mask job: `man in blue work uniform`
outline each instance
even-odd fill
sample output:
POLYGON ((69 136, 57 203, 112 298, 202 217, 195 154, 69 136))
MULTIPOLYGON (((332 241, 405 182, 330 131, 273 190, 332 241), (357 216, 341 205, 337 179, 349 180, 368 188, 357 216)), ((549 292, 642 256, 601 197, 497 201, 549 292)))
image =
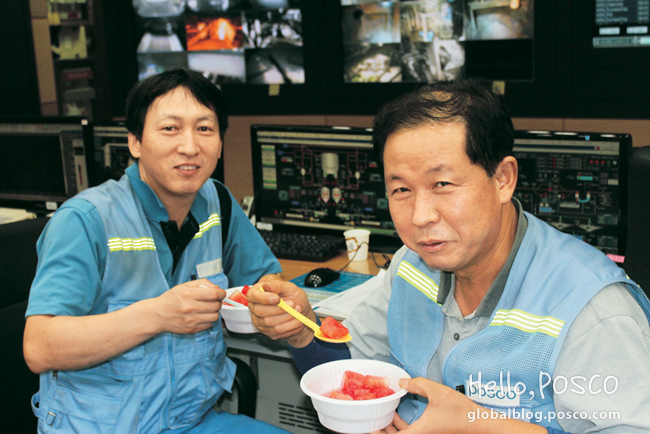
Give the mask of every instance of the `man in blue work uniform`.
POLYGON ((212 410, 221 393, 231 390, 236 366, 227 357, 219 311, 226 294, 224 288, 277 279, 282 268, 231 196, 228 241, 222 245, 221 217, 223 212, 215 182, 210 177, 217 164, 228 124, 226 108, 220 90, 196 72, 179 69, 157 75, 138 83, 127 99, 128 146, 136 161, 118 182, 110 181, 81 193, 65 203, 51 218, 38 243, 39 264, 30 295, 24 341, 24 354, 29 367, 40 375, 40 391, 32 398, 40 432, 91 433, 283 433, 287 432, 247 417, 212 410))
POLYGON ((382 285, 353 311, 346 323, 353 341, 336 347, 313 340, 313 333, 275 307, 279 295, 312 319, 316 319, 304 293, 290 283, 264 283, 267 292, 248 294, 254 324, 264 333, 275 338, 288 338, 294 358, 302 371, 325 361, 351 357, 384 360, 404 368, 414 379, 402 384, 410 394, 401 403, 393 423, 382 432, 434 433, 487 432, 512 433, 581 432, 650 432, 650 304, 640 288, 602 253, 583 242, 562 233, 522 210, 521 205, 513 196, 519 171, 513 153, 513 125, 502 97, 489 87, 470 79, 435 83, 401 97, 384 107, 373 123, 373 144, 383 165, 391 216, 405 246, 396 252, 382 285))

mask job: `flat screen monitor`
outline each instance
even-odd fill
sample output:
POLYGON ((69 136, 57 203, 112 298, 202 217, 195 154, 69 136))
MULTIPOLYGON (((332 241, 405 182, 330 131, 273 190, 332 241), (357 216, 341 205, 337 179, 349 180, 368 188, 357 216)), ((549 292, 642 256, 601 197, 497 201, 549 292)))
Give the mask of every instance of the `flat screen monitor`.
POLYGON ((233 84, 267 85, 272 84, 305 84, 305 73, 303 57, 302 13, 299 0, 191 0, 187 1, 157 0, 133 0, 133 7, 136 15, 138 76, 140 80, 168 69, 182 67, 198 71, 218 85, 233 84))
POLYGON ((650 47, 650 0, 595 0, 595 13, 593 27, 593 48, 601 48, 642 47, 650 47))
POLYGON ((94 146, 101 162, 98 172, 102 181, 110 179, 117 180, 124 174, 124 170, 133 163, 133 161, 128 146, 128 132, 126 128, 123 124, 115 123, 115 124, 93 125, 93 134, 94 146))
POLYGON ((461 75, 476 76, 496 80, 534 80, 533 52, 534 32, 534 0, 447 0, 395 1, 339 0, 341 5, 341 21, 344 50, 344 83, 359 83, 433 82, 452 79, 461 75))
POLYGON ((344 231, 353 228, 362 228, 370 230, 370 250, 375 251, 394 252, 402 244, 397 234, 389 212, 383 175, 371 143, 371 129, 342 127, 252 125, 251 132, 256 222, 258 229, 309 233, 314 234, 339 235, 344 231))
POLYGON ((519 164, 519 176, 515 195, 522 204, 524 210, 540 218, 561 231, 572 235, 592 245, 607 254, 623 255, 625 251, 626 232, 627 182, 628 157, 631 150, 632 140, 631 135, 577 132, 515 131, 514 155, 519 164))
POLYGON ((0 151, 3 163, 3 169, 0 173, 0 206, 23 208, 37 211, 42 210, 54 210, 64 201, 92 185, 94 181, 92 135, 90 124, 86 118, 66 117, 40 117, 36 118, 0 118, 0 151))

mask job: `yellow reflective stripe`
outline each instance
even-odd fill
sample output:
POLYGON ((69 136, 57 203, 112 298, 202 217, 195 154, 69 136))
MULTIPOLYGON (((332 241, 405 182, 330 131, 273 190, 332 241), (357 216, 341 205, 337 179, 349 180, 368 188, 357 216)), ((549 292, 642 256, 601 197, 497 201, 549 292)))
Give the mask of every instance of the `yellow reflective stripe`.
POLYGON ((550 316, 541 317, 516 309, 509 310, 499 309, 496 313, 494 318, 489 326, 508 326, 513 327, 528 333, 543 333, 555 338, 559 336, 565 322, 550 316))
POLYGON ((198 238, 202 237, 204 233, 212 227, 220 225, 220 219, 219 214, 215 213, 211 215, 210 216, 207 221, 204 222, 199 225, 199 231, 195 234, 194 238, 198 238))
POLYGON ((404 279, 417 289, 423 293, 432 300, 437 303, 437 298, 439 286, 429 277, 420 271, 415 266, 405 261, 400 262, 400 263, 396 274, 404 279))
POLYGON ((146 237, 133 239, 129 238, 122 238, 116 237, 108 240, 108 247, 110 252, 119 251, 127 251, 156 250, 155 244, 153 238, 146 237))

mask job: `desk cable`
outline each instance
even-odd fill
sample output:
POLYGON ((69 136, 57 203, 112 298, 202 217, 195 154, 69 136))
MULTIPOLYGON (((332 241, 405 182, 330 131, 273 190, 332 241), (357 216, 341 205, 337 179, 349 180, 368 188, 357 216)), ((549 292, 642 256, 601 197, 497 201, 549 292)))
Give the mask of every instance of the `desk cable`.
MULTIPOLYGON (((374 263, 378 268, 383 269, 387 269, 390 265, 391 259, 386 255, 382 253, 382 256, 386 262, 385 262, 383 266, 378 264, 373 252, 369 252, 372 258, 374 263)), ((349 260, 342 268, 337 271, 339 273, 349 266, 351 262, 352 262, 363 245, 368 243, 364 241, 359 244, 353 255, 349 260)))

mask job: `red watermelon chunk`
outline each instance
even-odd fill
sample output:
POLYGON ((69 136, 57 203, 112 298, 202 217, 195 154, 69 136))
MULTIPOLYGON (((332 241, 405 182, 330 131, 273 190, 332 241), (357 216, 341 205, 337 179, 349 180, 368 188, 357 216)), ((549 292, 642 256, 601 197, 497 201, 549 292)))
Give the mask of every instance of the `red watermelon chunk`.
POLYGON ((364 375, 351 371, 345 371, 343 377, 341 385, 341 389, 346 390, 352 390, 362 388, 364 387, 364 375))
MULTIPOLYGON (((235 290, 228 298, 233 300, 236 302, 243 304, 244 306, 248 306, 248 302, 246 298, 239 290, 235 290)), ((227 300, 228 299, 224 300, 224 303, 230 306, 233 306, 230 304, 228 304, 227 300)))
POLYGON ((354 400, 353 396, 337 390, 335 390, 328 396, 331 398, 345 400, 354 400))
POLYGON ((324 336, 331 339, 337 339, 341 338, 349 333, 348 329, 332 317, 328 317, 322 320, 320 329, 324 336))
POLYGON ((391 395, 395 393, 395 391, 388 387, 381 387, 372 390, 376 397, 377 398, 379 398, 391 395))
POLYGON ((371 390, 367 389, 357 389, 355 390, 354 391, 354 400, 363 400, 374 399, 377 397, 376 396, 371 390))
POLYGON ((387 386, 391 380, 387 377, 383 377, 359 374, 353 371, 345 371, 343 377, 340 389, 332 392, 327 396, 331 398, 348 400, 352 399, 357 400, 364 400, 380 398, 394 394, 396 392, 387 386))
POLYGON ((390 383, 390 379, 387 377, 374 376, 370 375, 366 375, 364 378, 364 387, 370 389, 383 388, 387 387, 390 383))
POLYGON ((244 285, 244 286, 241 291, 244 296, 247 296, 247 294, 250 289, 250 287, 248 285, 244 285))

